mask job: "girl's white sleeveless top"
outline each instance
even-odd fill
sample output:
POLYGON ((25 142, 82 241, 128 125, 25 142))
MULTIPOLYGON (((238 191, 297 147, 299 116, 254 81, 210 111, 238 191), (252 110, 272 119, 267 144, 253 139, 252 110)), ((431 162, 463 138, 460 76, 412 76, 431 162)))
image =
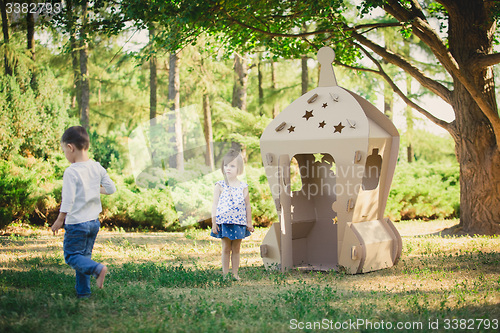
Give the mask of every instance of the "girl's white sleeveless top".
POLYGON ((245 188, 249 185, 241 181, 239 187, 231 187, 222 180, 217 182, 222 188, 217 207, 216 216, 216 224, 229 224, 246 225, 246 211, 245 198, 243 193, 245 188))

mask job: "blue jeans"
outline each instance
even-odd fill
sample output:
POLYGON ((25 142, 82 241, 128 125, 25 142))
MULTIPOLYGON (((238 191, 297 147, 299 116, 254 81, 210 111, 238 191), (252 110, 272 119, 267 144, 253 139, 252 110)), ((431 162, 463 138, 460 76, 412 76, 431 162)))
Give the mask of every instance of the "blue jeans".
POLYGON ((91 221, 75 224, 69 224, 65 225, 65 231, 63 247, 65 262, 76 271, 76 283, 75 287, 78 298, 89 297, 91 293, 90 288, 90 276, 93 275, 96 279, 104 266, 90 259, 95 240, 97 236, 100 227, 100 223, 98 219, 91 221))

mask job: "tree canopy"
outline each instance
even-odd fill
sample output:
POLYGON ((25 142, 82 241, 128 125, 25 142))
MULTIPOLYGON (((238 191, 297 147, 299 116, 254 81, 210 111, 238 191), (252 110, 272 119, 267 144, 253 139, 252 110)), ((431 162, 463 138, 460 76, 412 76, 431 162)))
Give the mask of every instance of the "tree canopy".
POLYGON ((283 1, 279 0, 190 1, 186 0, 153 1, 126 0, 127 15, 141 18, 145 23, 154 22, 164 27, 164 34, 158 37, 162 46, 170 50, 175 50, 193 42, 203 33, 212 34, 233 48, 244 50, 266 49, 279 56, 296 57, 307 55, 325 45, 331 46, 336 52, 335 64, 376 73, 389 83, 396 94, 406 103, 449 132, 455 140, 457 156, 461 166, 461 226, 467 232, 500 233, 500 208, 490 209, 500 206, 500 177, 497 169, 500 164, 500 124, 492 66, 500 62, 500 54, 493 50, 494 43, 499 43, 496 27, 500 20, 500 2, 484 0, 366 0, 359 2, 336 0, 283 1), (395 65, 413 77, 419 84, 451 105, 456 118, 450 123, 441 119, 404 93, 387 73, 387 64, 395 65), (418 40, 406 55, 389 45, 384 45, 380 32, 385 29, 397 29, 405 36, 414 35, 418 40), (415 57, 420 49, 430 50, 432 58, 422 60, 415 57), (427 69, 437 65, 443 67, 442 75, 435 77, 427 69), (370 59, 373 65, 368 65, 361 59, 370 59), (484 205, 473 204, 479 201, 484 205))

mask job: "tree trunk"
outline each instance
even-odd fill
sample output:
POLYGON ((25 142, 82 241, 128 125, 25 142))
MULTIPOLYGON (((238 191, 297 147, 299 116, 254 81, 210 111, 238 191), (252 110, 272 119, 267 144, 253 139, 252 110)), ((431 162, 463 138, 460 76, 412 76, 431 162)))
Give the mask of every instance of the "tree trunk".
MULTIPOLYGON (((156 125, 157 105, 157 59, 155 55, 152 55, 150 59, 150 114, 151 126, 156 125)), ((149 39, 151 44, 153 43, 153 39, 155 34, 155 28, 151 27, 149 30, 149 39)))
MULTIPOLYGON (((405 115, 407 128, 406 130, 406 134, 408 142, 407 149, 407 159, 408 163, 412 163, 414 158, 414 153, 412 143, 414 131, 414 123, 413 108, 407 104, 405 108, 405 115)), ((412 91, 412 76, 405 72, 406 80, 406 95, 411 97, 412 91)), ((410 57, 410 43, 404 39, 402 51, 404 55, 410 57)))
POLYGON ((171 141, 174 145, 174 155, 171 156, 169 160, 169 165, 171 168, 175 168, 179 170, 184 170, 183 144, 182 127, 182 122, 180 112, 180 88, 179 65, 179 60, 178 55, 174 53, 170 53, 169 66, 169 91, 168 98, 171 111, 169 118, 169 125, 170 123, 169 133, 173 133, 171 141))
MULTIPOLYGON (((26 16, 27 30, 27 48, 31 55, 31 59, 35 62, 35 37, 34 39, 35 31, 35 21, 34 14, 29 11, 28 12, 26 16)), ((36 88, 36 73, 34 69, 31 73, 31 75, 32 75, 30 84, 32 88, 36 88)))
MULTIPOLYGON (((9 26, 6 8, 6 4, 5 0, 0 0, 0 7, 2 19, 2 27, 4 40, 4 44, 7 46, 9 42, 9 26)), ((13 72, 8 59, 7 48, 5 51, 4 58, 5 74, 7 75, 11 75, 14 73, 13 72)))
MULTIPOLYGON (((406 108, 406 120, 407 128, 406 132, 408 141, 407 152, 407 159, 408 163, 412 163, 414 155, 412 143, 414 130, 414 123, 413 110, 411 106, 407 105, 406 108)), ((411 86, 412 80, 411 76, 407 74, 406 77, 407 95, 411 95, 411 86)))
MULTIPOLYGON (((457 77, 453 77, 454 85, 451 104, 455 112, 455 127, 452 132, 456 145, 457 158, 460 164, 460 184, 461 188, 460 207, 460 227, 463 232, 470 234, 500 234, 500 153, 490 122, 473 99, 471 95, 457 77)), ((488 19, 483 6, 477 6, 476 1, 462 0, 457 0, 456 5, 459 11, 450 13, 449 28, 449 40, 450 50, 460 66, 490 105, 496 108, 493 72, 492 66, 479 69, 471 67, 471 59, 475 58, 479 52, 489 55, 492 51, 492 41, 495 24, 491 26, 490 30, 486 29, 488 19)))
POLYGON ((79 84, 80 76, 79 57, 79 53, 77 44, 75 24, 73 17, 73 13, 75 9, 72 0, 67 0, 67 9, 68 15, 67 19, 68 23, 68 30, 70 33, 70 52, 72 61, 73 81, 73 89, 71 93, 71 106, 73 109, 77 107, 78 110, 80 110, 81 96, 79 84))
MULTIPOLYGON (((456 150, 460 167, 460 226, 465 233, 472 234, 500 234, 500 154, 492 132, 488 130, 487 125, 479 126, 470 125, 481 123, 487 124, 486 118, 479 110, 475 102, 470 98, 467 104, 463 96, 455 95, 454 110, 462 110, 457 112, 457 126, 460 134, 455 138, 456 150)), ((464 88, 455 86, 455 93, 467 94, 464 88)))
POLYGON ((258 97, 260 113, 261 116, 264 115, 263 105, 264 103, 264 96, 263 83, 262 64, 262 60, 260 55, 259 53, 258 66, 258 91, 259 97, 258 97))
POLYGON ((87 27, 87 12, 88 2, 85 0, 82 4, 82 25, 80 29, 80 84, 81 92, 80 115, 80 122, 83 127, 89 130, 89 110, 90 88, 89 76, 88 67, 88 56, 87 27))
MULTIPOLYGON (((391 86, 388 82, 384 80, 384 113, 392 122, 393 118, 394 95, 394 92, 391 86)), ((390 31, 384 29, 383 35, 386 48, 390 48, 390 45, 394 45, 394 37, 390 31)), ((381 60, 382 65, 387 65, 387 61, 381 60)))
POLYGON ((235 53, 234 69, 235 71, 235 79, 234 83, 233 90, 232 106, 240 109, 246 112, 247 102, 247 91, 248 71, 246 59, 235 53))
POLYGON ((212 122, 211 117, 210 102, 208 94, 203 94, 203 111, 204 127, 204 131, 206 146, 206 152, 205 159, 206 165, 211 167, 212 170, 214 170, 214 161, 213 146, 212 148, 213 143, 212 122))
POLYGON ((392 87, 387 83, 385 83, 384 86, 384 113, 387 117, 388 119, 393 120, 393 109, 394 99, 392 87))
POLYGON ((28 12, 26 17, 27 27, 27 48, 31 54, 31 57, 34 62, 35 59, 35 41, 34 37, 35 33, 35 23, 34 14, 29 11, 28 12))
POLYGON ((101 97, 102 81, 101 77, 100 76, 98 80, 97 84, 98 82, 97 101, 97 105, 100 106, 101 106, 102 102, 101 97))
POLYGON ((412 163, 413 162, 413 158, 414 154, 413 149, 411 142, 409 142, 407 146, 407 161, 408 163, 412 163))
MULTIPOLYGON (((388 119, 393 120, 393 114, 394 96, 394 92, 391 86, 388 82, 384 81, 384 113, 387 117, 388 119)), ((381 63, 383 64, 387 64, 387 62, 382 60, 381 63)))
MULTIPOLYGON (((274 98, 276 96, 277 92, 277 64, 278 63, 273 60, 272 59, 271 66, 271 87, 273 94, 274 98)), ((272 113, 273 120, 280 112, 279 107, 275 100, 273 104, 273 115, 272 113)))
POLYGON ((308 87, 309 79, 308 68, 307 64, 308 58, 307 56, 302 56, 301 59, 301 70, 302 68, 301 75, 302 73, 301 78, 302 96, 303 95, 308 92, 308 87))

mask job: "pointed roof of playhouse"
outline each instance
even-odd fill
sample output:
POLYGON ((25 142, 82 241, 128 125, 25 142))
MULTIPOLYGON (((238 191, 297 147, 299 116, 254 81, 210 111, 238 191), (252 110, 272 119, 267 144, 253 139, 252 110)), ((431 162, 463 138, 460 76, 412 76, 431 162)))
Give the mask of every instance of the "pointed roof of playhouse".
MULTIPOLYGON (((261 137, 261 143, 264 147, 268 141, 273 146, 279 142, 288 145, 290 141, 315 141, 320 142, 325 140, 348 141, 358 138, 388 138, 399 134, 393 124, 374 106, 363 98, 348 90, 338 86, 332 64, 336 55, 330 47, 323 47, 318 52, 318 60, 321 65, 321 69, 318 88, 308 92, 294 101, 279 114, 267 127, 261 137)), ((302 148, 297 148, 304 151, 303 144, 299 144, 302 148)))

